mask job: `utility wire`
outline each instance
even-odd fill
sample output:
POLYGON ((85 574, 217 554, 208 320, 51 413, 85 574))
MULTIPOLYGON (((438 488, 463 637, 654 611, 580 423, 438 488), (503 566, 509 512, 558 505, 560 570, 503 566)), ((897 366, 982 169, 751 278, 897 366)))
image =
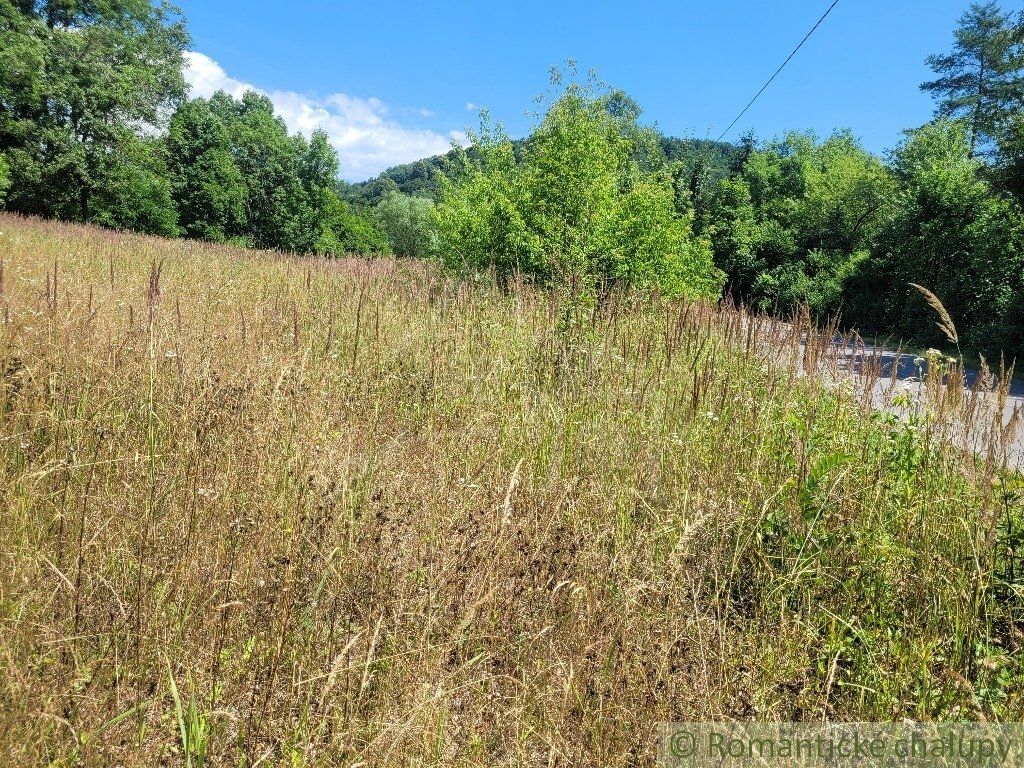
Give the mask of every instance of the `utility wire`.
POLYGON ((722 140, 778 76, 803 46, 826 19, 839 2, 839 0, 835 0, 818 21, 790 54, 779 68, 750 101, 730 124, 717 140, 718 142, 722 140))

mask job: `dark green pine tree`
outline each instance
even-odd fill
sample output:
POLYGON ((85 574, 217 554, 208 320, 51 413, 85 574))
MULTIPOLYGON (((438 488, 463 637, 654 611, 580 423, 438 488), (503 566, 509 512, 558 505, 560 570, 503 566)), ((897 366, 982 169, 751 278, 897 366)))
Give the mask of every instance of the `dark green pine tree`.
POLYGON ((938 78, 921 85, 921 89, 937 98, 937 116, 966 119, 969 129, 969 137, 972 153, 981 149, 992 150, 1006 120, 1024 98, 1024 80, 1021 75, 1024 64, 1024 22, 1002 11, 996 1, 983 4, 975 3, 961 16, 954 34, 955 40, 952 53, 929 56, 927 62, 938 78))

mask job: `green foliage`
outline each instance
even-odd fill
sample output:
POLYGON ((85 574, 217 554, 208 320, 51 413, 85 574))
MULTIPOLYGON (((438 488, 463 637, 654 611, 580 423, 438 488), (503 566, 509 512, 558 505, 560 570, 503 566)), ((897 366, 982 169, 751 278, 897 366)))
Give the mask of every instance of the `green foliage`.
POLYGON ((762 266, 756 246, 759 242, 759 231, 749 183, 740 176, 721 180, 704 216, 705 223, 704 230, 712 239, 715 262, 728 276, 727 292, 749 292, 762 266))
POLYGON ((316 131, 308 141, 301 136, 291 136, 266 97, 249 91, 239 101, 220 91, 208 100, 196 99, 183 104, 172 117, 166 141, 172 190, 183 230, 188 236, 217 241, 230 241, 254 247, 296 252, 330 254, 387 252, 387 240, 376 223, 355 212, 339 198, 337 188, 338 156, 324 132, 316 131))
POLYGON ((1019 202, 1024 202, 1024 114, 1017 110, 1004 122, 998 138, 998 162, 989 169, 989 174, 998 189, 1011 193, 1019 202))
POLYGON ((881 225, 887 204, 894 191, 893 179, 879 159, 864 150, 848 130, 833 135, 819 146, 805 140, 796 151, 802 170, 804 194, 795 213, 795 222, 803 245, 845 254, 849 254, 870 243, 881 225))
POLYGON ((630 285, 655 288, 671 296, 715 297, 722 289, 722 274, 712 267, 712 254, 709 241, 692 236, 692 214, 680 215, 676 212, 674 191, 665 179, 653 179, 636 181, 621 197, 616 208, 617 216, 612 231, 611 263, 605 271, 615 280, 630 285))
POLYGON ((245 237, 257 248, 300 251, 307 238, 301 229, 304 206, 300 164, 307 151, 305 139, 290 136, 282 119, 275 115, 273 106, 268 97, 249 91, 239 101, 220 91, 210 99, 210 108, 223 122, 227 129, 233 159, 245 183, 245 237))
POLYGON ((524 171, 516 162, 512 145, 500 128, 491 126, 484 114, 480 133, 470 135, 478 160, 472 160, 467 152, 459 150, 455 161, 456 169, 451 178, 441 176, 438 201, 434 211, 434 221, 438 235, 438 256, 448 267, 463 275, 493 267, 504 278, 517 271, 543 282, 549 278, 549 264, 542 253, 539 238, 530 229, 525 216, 530 189, 526 183, 524 171))
POLYGON ((909 294, 908 282, 922 283, 940 297, 965 334, 968 345, 981 349, 1020 349, 1020 338, 1007 338, 1006 329, 1014 324, 1011 310, 1020 294, 1024 251, 1024 227, 1017 204, 994 194, 988 182, 980 177, 981 162, 972 156, 968 129, 962 123, 939 121, 909 133, 906 142, 893 154, 893 166, 900 183, 892 214, 879 236, 873 260, 867 265, 853 294, 855 316, 868 328, 938 344, 941 340, 924 303, 909 294))
POLYGON ((172 192, 179 216, 179 222, 186 236, 215 241, 224 241, 242 235, 246 221, 245 205, 248 191, 241 173, 233 159, 228 131, 222 119, 212 111, 207 100, 195 99, 184 104, 172 117, 166 141, 172 192))
POLYGON ((184 707, 169 661, 166 662, 175 715, 181 740, 181 748, 186 768, 205 768, 210 736, 210 726, 205 716, 196 704, 194 696, 190 698, 188 706, 184 707))
POLYGON ((730 143, 660 136, 658 138, 667 165, 677 164, 680 178, 685 181, 685 186, 690 192, 695 204, 701 196, 710 194, 721 180, 731 175, 732 169, 742 153, 742 147, 730 143))
POLYGON ((181 55, 190 40, 175 8, 165 3, 156 6, 145 0, 112 0, 100 4, 58 2, 16 3, 0 0, 0 103, 0 148, 11 158, 12 184, 7 206, 21 212, 91 221, 106 215, 93 199, 124 183, 127 177, 149 177, 137 167, 125 169, 119 163, 133 163, 139 152, 142 126, 159 126, 163 115, 185 96, 181 55))
POLYGON ((812 134, 791 133, 761 149, 751 149, 736 177, 721 180, 704 217, 706 230, 712 239, 716 263, 728 274, 728 290, 758 307, 790 310, 803 301, 819 314, 836 311, 842 303, 844 282, 856 272, 879 229, 895 184, 882 162, 864 150, 850 132, 842 131, 819 143, 812 134))
POLYGON ((355 211, 332 190, 323 190, 318 204, 323 214, 323 226, 311 251, 324 255, 339 256, 350 254, 374 255, 388 253, 388 243, 386 235, 371 217, 355 211))
POLYGON ((975 3, 960 17, 953 50, 949 54, 929 56, 927 62, 938 77, 921 85, 921 89, 939 99, 937 114, 941 117, 963 117, 969 124, 969 143, 972 154, 978 145, 990 145, 1001 134, 1005 121, 1016 109, 1024 93, 1024 81, 1021 77, 1021 70, 1024 65, 1024 46, 1023 22, 1002 11, 996 1, 983 4, 975 3))
POLYGON ((563 284, 568 284, 575 291, 585 290, 588 282, 615 275, 608 262, 614 258, 613 225, 618 215, 619 180, 632 147, 595 101, 578 92, 571 90, 553 105, 535 134, 525 172, 530 197, 524 211, 550 269, 563 284))
POLYGON ((160 144, 154 141, 130 144, 125 149, 130 153, 111 164, 111 172, 104 186, 97 191, 94 200, 95 211, 93 219, 96 223, 118 229, 125 229, 169 237, 179 235, 178 218, 170 180, 160 144))
POLYGON ((391 252, 398 256, 417 257, 425 257, 435 252, 437 248, 433 217, 434 202, 428 198, 405 195, 396 191, 391 191, 375 207, 373 211, 375 219, 386 236, 391 252))
POLYGON ((447 168, 457 158, 458 150, 452 150, 448 154, 419 160, 412 163, 400 165, 387 169, 374 179, 353 184, 341 183, 342 198, 353 203, 368 206, 376 206, 392 192, 400 192, 405 195, 434 198, 439 189, 441 171, 447 168))
MULTIPOLYGON (((297 170, 300 187, 290 187, 296 196, 289 206, 298 212, 299 228, 294 242, 290 243, 291 249, 300 252, 323 252, 322 243, 325 237, 329 238, 333 227, 337 228, 342 226, 336 214, 338 202, 335 183, 339 162, 337 153, 329 143, 327 133, 317 130, 307 145, 300 140, 294 145, 297 152, 297 170)), ((338 234, 343 233, 344 229, 338 229, 338 234)))
POLYGON ((462 152, 458 172, 443 178, 435 214, 441 258, 451 267, 464 273, 493 269, 501 280, 518 273, 542 283, 556 283, 577 298, 617 283, 657 289, 673 295, 716 296, 722 278, 711 262, 709 246, 692 236, 692 213, 677 211, 677 196, 671 175, 665 172, 663 156, 651 152, 650 131, 638 125, 639 108, 621 92, 596 93, 593 87, 572 84, 553 102, 527 143, 521 159, 517 161, 514 144, 484 116, 481 132, 471 136, 476 160, 462 152))
POLYGON ((0 144, 6 148, 24 143, 29 136, 37 131, 34 118, 43 94, 44 69, 48 53, 44 30, 37 17, 12 0, 0 0, 0 102, 4 107, 0 112, 0 144))

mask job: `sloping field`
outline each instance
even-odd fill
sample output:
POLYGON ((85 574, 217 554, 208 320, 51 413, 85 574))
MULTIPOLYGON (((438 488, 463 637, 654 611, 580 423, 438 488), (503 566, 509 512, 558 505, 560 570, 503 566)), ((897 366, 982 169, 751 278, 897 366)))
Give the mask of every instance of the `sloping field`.
POLYGON ((763 357, 768 324, 717 307, 612 298, 584 328, 567 329, 555 298, 528 288, 454 284, 420 263, 383 260, 319 262, 0 216, 0 751, 14 765, 262 765, 625 766, 653 764, 658 721, 721 719, 1020 719, 1024 714, 1019 481, 935 439, 926 417, 905 422, 873 410, 849 389, 763 357))

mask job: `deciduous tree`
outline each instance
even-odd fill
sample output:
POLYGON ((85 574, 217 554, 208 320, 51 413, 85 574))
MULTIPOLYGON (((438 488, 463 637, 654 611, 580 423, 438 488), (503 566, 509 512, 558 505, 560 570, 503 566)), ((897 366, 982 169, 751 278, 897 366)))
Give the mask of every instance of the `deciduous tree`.
POLYGON ((14 3, 0 0, 0 133, 0 149, 11 159, 12 187, 8 206, 22 212, 87 220, 96 218, 95 196, 141 170, 120 168, 120 162, 138 157, 145 132, 160 125, 168 112, 186 96, 181 57, 190 39, 176 9, 165 2, 155 6, 148 0, 107 0, 103 2, 69 2, 62 0, 14 3))
POLYGON ((245 233, 247 186, 234 160, 229 132, 222 118, 212 110, 205 99, 194 99, 181 106, 171 119, 166 143, 172 195, 177 208, 180 225, 187 236, 216 241, 242 237, 245 233))

